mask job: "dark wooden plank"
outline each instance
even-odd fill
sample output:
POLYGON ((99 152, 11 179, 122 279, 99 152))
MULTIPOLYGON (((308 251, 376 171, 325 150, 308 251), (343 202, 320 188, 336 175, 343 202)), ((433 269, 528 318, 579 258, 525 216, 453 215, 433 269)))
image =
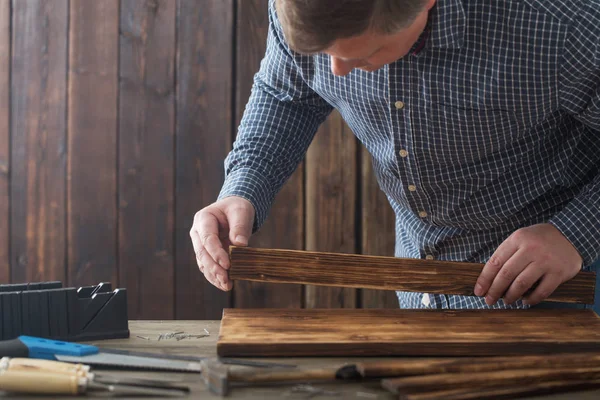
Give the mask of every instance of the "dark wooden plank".
POLYGON ((119 128, 119 261, 120 285, 128 289, 129 319, 170 319, 174 317, 174 176, 175 54, 176 39, 175 34, 176 2, 169 0, 122 0, 120 17, 119 128))
POLYGON ((498 356, 576 352, 600 351, 600 318, 592 310, 570 309, 490 310, 447 310, 359 309, 225 309, 217 347, 218 354, 222 356, 398 356, 498 356))
MULTIPOLYGON (((483 268, 483 264, 459 262, 347 254, 276 249, 261 249, 238 247, 230 247, 232 265, 229 274, 230 278, 265 282, 300 283, 324 286, 397 290, 443 294, 474 295, 473 290, 475 283, 483 268)), ((594 304, 595 273, 583 271, 558 287, 546 300, 573 303, 594 304)))
POLYGON ((10 0, 0 0, 0 219, 6 222, 0 225, 0 283, 8 283, 10 280, 10 234, 9 230, 10 212, 9 180, 10 176, 10 76, 11 54, 11 33, 10 29, 11 11, 11 5, 10 0))
MULTIPOLYGON (((239 125, 245 106, 250 94, 254 76, 264 55, 268 28, 268 0, 237 0, 236 39, 236 72, 235 89, 236 119, 235 128, 239 125)), ((303 185, 303 164, 296 171, 279 193, 270 211, 269 216, 257 234, 251 237, 250 245, 255 247, 274 248, 302 249, 304 244, 303 185)), ((234 290, 234 303, 236 307, 254 308, 259 307, 302 307, 302 286, 241 281, 236 283, 234 290)))
POLYGON ((12 62, 11 93, 12 168, 11 199, 11 278, 13 282, 23 282, 65 279, 65 248, 66 230, 65 226, 66 144, 66 93, 68 4, 66 0, 52 1, 35 0, 26 2, 15 0, 13 4, 12 62))
POLYGON ((367 361, 356 364, 356 369, 363 378, 390 377, 390 383, 394 383, 394 378, 440 374, 467 374, 502 370, 529 369, 550 369, 584 367, 600 367, 600 353, 589 353, 570 353, 535 355, 486 357, 454 357, 436 358, 394 359, 382 361, 367 361))
POLYGON ((232 48, 233 0, 210 0, 199 2, 195 0, 180 0, 178 8, 177 78, 178 82, 176 132, 176 279, 176 319, 219 319, 223 308, 229 305, 230 295, 213 287, 199 271, 189 233, 195 213, 216 200, 223 181, 223 161, 231 144, 232 120, 233 116, 231 107, 232 93, 232 48))
POLYGON ((577 398, 594 399, 598 395, 592 392, 589 397, 584 393, 574 393, 600 388, 600 379, 590 379, 568 378, 566 379, 556 379, 553 381, 534 384, 522 384, 518 386, 509 386, 497 388, 482 389, 478 387, 463 389, 452 389, 419 393, 412 393, 400 394, 398 398, 401 400, 494 400, 523 398, 540 399, 540 395, 548 394, 550 398, 555 399, 559 393, 570 393, 569 397, 563 398, 577 398))
POLYGON ((68 280, 70 285, 78 286, 93 284, 103 281, 118 282, 116 249, 117 245, 117 214, 116 210, 117 190, 117 138, 118 50, 119 0, 88 1, 84 0, 70 0, 69 80, 68 145, 68 260, 68 280))
POLYGON ((384 380, 382 384, 389 390, 402 395, 438 392, 448 390, 457 391, 462 389, 463 393, 468 392, 473 393, 495 389, 512 389, 513 393, 521 393, 522 386, 535 387, 539 385, 544 389, 544 384, 559 381, 563 382, 588 380, 593 381, 600 381, 600 366, 591 367, 570 366, 565 368, 541 369, 537 368, 531 369, 516 369, 502 370, 465 374, 456 373, 446 374, 438 374, 400 378, 384 380))
MULTIPOLYGON (((306 250, 348 253, 356 253, 356 175, 357 171, 356 140, 338 112, 334 111, 321 127, 309 149, 306 159, 306 250)), ((305 300, 307 308, 328 307, 356 308, 356 290, 348 288, 330 288, 307 286, 305 300)))
MULTIPOLYGON (((393 256, 395 248, 395 215, 385 195, 379 186, 373 169, 371 156, 363 146, 361 153, 361 198, 362 207, 361 222, 362 232, 361 253, 366 255, 387 256, 393 256)), ((363 308, 399 308, 398 299, 395 292, 367 289, 361 291, 361 304, 363 308)))

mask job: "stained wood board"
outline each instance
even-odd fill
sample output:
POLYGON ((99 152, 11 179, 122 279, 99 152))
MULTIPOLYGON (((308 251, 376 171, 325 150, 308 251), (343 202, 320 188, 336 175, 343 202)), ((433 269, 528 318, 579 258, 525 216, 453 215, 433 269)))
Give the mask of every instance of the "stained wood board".
MULTIPOLYGON (((279 249, 263 249, 231 246, 230 250, 231 264, 229 275, 230 279, 283 283, 298 283, 329 286, 363 288, 444 294, 474 296, 474 286, 483 268, 483 264, 462 262, 414 259, 391 257, 279 249)), ((577 276, 563 283, 548 297, 547 301, 575 303, 594 304, 596 275, 592 272, 580 272, 577 276)))
POLYGON ((600 350, 600 318, 592 310, 574 309, 484 310, 321 309, 224 309, 217 349, 219 356, 479 356, 533 354, 600 350))

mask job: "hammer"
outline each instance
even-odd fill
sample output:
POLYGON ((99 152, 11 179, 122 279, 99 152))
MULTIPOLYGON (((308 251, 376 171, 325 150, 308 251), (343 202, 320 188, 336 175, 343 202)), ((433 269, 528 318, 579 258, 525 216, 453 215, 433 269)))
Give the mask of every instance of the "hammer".
POLYGON ((359 373, 355 365, 348 365, 340 367, 331 368, 302 369, 294 370, 268 370, 270 371, 242 370, 235 371, 229 369, 225 364, 213 359, 206 359, 201 362, 202 377, 205 384, 211 392, 220 396, 227 396, 232 383, 245 384, 281 383, 283 382, 294 383, 305 383, 308 381, 333 381, 337 380, 348 381, 357 380, 362 377, 359 373))

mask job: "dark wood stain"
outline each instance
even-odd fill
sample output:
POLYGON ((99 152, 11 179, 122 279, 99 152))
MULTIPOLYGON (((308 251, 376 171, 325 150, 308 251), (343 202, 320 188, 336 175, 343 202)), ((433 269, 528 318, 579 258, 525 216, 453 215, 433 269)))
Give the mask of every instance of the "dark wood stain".
POLYGON ((13 26, 12 43, 11 91, 13 100, 11 109, 12 147, 12 172, 11 198, 20 200, 11 203, 11 278, 13 282, 23 282, 64 279, 65 249, 64 242, 65 232, 66 116, 66 81, 68 1, 62 0, 50 3, 42 0, 35 0, 29 2, 13 1, 12 22, 13 26))
POLYGON ((0 283, 6 283, 10 282, 10 238, 9 224, 10 218, 10 197, 9 193, 10 183, 9 179, 10 175, 10 135, 11 131, 10 126, 10 68, 11 62, 10 55, 11 42, 10 44, 11 32, 11 5, 10 0, 0 0, 0 220, 5 221, 5 223, 0 224, 0 283))
MULTIPOLYGON (((384 380, 382 384, 386 389, 404 396, 408 396, 420 393, 427 393, 447 391, 456 392, 460 390, 470 392, 474 394, 487 391, 512 389, 514 395, 515 390, 522 391, 525 386, 529 392, 538 385, 548 383, 556 385, 557 382, 570 383, 568 382, 596 381, 596 388, 600 379, 600 366, 584 367, 573 365, 566 368, 557 368, 543 369, 537 368, 500 370, 466 374, 437 374, 384 380)), ((540 387, 544 390, 544 384, 540 387)))
POLYGON ((217 349, 219 355, 226 356, 459 356, 490 356, 592 351, 600 351, 600 319, 592 310, 570 310, 566 309, 550 310, 464 310, 442 311, 435 310, 313 309, 252 309, 248 310, 224 309, 217 349))
MULTIPOLYGON (((257 72, 265 51, 268 28, 268 0, 237 0, 236 49, 235 116, 234 133, 236 133, 252 88, 253 76, 257 72)), ((264 225, 251 239, 250 244, 256 247, 302 249, 304 241, 303 211, 303 169, 302 164, 285 185, 277 196, 264 225)), ((302 286, 244 281, 238 281, 234 288, 234 307, 249 308, 277 307, 292 308, 302 307, 302 286)))
POLYGON ((223 181, 223 161, 231 145, 232 115, 231 103, 232 89, 232 51, 232 12, 233 0, 180 0, 178 10, 177 74, 178 83, 177 100, 176 137, 175 221, 176 227, 175 290, 176 319, 216 319, 220 317, 222 309, 230 304, 230 294, 222 292, 210 284, 199 271, 189 233, 196 212, 215 201, 223 181))
MULTIPOLYGON (((356 251, 355 219, 356 207, 356 139, 337 111, 334 111, 320 128, 309 149, 306 159, 306 250, 352 253, 356 251)), ((306 308, 352 308, 356 307, 356 292, 354 288, 306 286, 305 304, 306 308)), ((293 283, 314 283, 309 281, 293 283)))
MULTIPOLYGON (((475 283, 484 264, 398 258, 394 257, 300 251, 277 249, 265 249, 230 247, 232 266, 229 273, 231 279, 286 283, 299 283, 329 286, 378 289, 445 294, 472 295, 475 283)), ((577 276, 559 286, 547 300, 574 303, 594 304, 595 272, 580 272, 577 276)))
POLYGON ((128 289, 129 318, 135 319, 145 315, 151 315, 157 319, 169 319, 174 317, 174 201, 173 197, 174 189, 175 65, 175 32, 176 2, 169 0, 159 0, 153 3, 143 0, 122 0, 120 13, 119 144, 119 246, 120 284, 128 289))
MULTIPOLYGON (((364 146, 361 150, 360 166, 361 170, 361 201, 362 205, 361 222, 361 230, 362 240, 360 250, 361 254, 380 256, 393 256, 395 251, 395 215, 384 193, 380 188, 374 173, 371 156, 364 146)), ((385 290, 363 289, 361 293, 361 304, 363 308, 398 308, 398 299, 395 292, 385 290)))
POLYGON ((118 283, 117 262, 117 212, 116 208, 117 190, 117 134, 118 58, 119 2, 115 0, 92 1, 70 0, 68 93, 69 101, 68 124, 68 242, 68 271, 69 283, 73 285, 87 285, 105 281, 118 283))

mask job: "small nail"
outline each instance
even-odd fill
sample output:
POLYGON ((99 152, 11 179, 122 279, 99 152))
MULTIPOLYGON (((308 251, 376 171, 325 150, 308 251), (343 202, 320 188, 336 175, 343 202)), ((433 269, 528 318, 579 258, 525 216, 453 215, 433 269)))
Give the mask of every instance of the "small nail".
POLYGON ((241 235, 237 235, 239 236, 236 236, 235 241, 241 245, 246 245, 248 244, 248 240, 245 236, 241 235))
POLYGON ((478 282, 475 287, 474 292, 476 296, 481 296, 485 293, 483 293, 483 288, 478 282))
POLYGON ((485 299, 487 305, 492 305, 496 302, 494 302, 491 296, 486 296, 485 299))

